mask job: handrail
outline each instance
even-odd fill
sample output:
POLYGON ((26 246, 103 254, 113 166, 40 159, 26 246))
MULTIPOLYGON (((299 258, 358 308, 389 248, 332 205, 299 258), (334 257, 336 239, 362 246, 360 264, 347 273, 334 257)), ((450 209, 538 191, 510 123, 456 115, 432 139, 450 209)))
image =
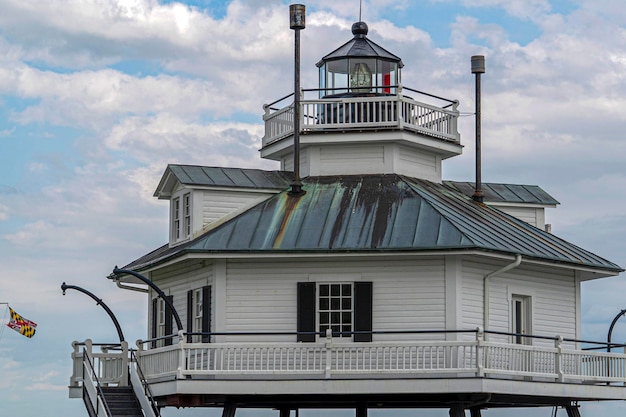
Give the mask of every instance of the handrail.
MULTIPOLYGON (((206 375, 252 375, 281 373, 287 375, 303 374, 311 377, 328 379, 335 375, 373 373, 378 378, 389 378, 399 373, 438 374, 451 374, 470 371, 480 378, 490 375, 523 375, 540 378, 551 378, 560 383, 583 380, 596 383, 626 383, 626 353, 585 352, 578 349, 565 348, 562 337, 536 335, 537 339, 554 340, 553 346, 543 344, 538 346, 485 340, 485 331, 479 328, 474 330, 388 331, 380 333, 425 334, 466 333, 475 335, 473 339, 445 340, 383 340, 366 343, 343 340, 338 343, 334 341, 332 332, 327 332, 326 338, 310 343, 247 340, 243 342, 189 343, 182 337, 179 345, 149 350, 138 349, 137 358, 146 365, 147 379, 173 376, 178 379, 206 375)), ((238 332, 225 334, 238 335, 297 334, 297 332, 238 332)), ((492 331, 498 334, 517 335, 513 333, 492 331)), ((353 335, 360 332, 344 332, 353 335)))
MULTIPOLYGON (((510 332, 497 331, 493 330, 469 329, 459 329, 457 330, 383 330, 363 331, 341 332, 333 332, 334 335, 348 336, 368 334, 369 335, 382 335, 433 334, 457 334, 462 333, 475 334, 482 331, 483 333, 488 334, 544 340, 550 340, 555 341, 559 340, 560 336, 532 335, 510 332)), ((288 336, 313 335, 322 337, 326 336, 325 332, 297 332, 292 331, 262 332, 247 332, 239 331, 237 332, 184 332, 183 336, 205 336, 210 338, 212 336, 288 336)), ((570 338, 561 338, 565 342, 572 343, 591 344, 600 345, 599 347, 591 348, 585 348, 580 350, 588 350, 605 349, 607 344, 605 341, 593 341, 570 338)), ((168 336, 162 336, 155 338, 136 340, 137 345, 143 344, 168 338, 177 335, 170 335, 168 336)), ((611 347, 626 347, 626 344, 611 343, 611 347)))
MULTIPOLYGON (((283 331, 279 332, 183 332, 183 336, 206 336, 210 338, 212 336, 294 336, 313 335, 323 337, 327 334, 324 332, 294 332, 283 331)), ((456 333, 475 333, 477 330, 409 330, 405 331, 372 331, 334 332, 335 335, 339 335, 346 336, 351 335, 374 334, 433 334, 456 333)), ((162 336, 154 338, 137 340, 136 343, 138 346, 168 338, 173 336, 162 336)))
MULTIPOLYGON (((99 413, 99 409, 98 405, 100 401, 104 408, 105 415, 108 417, 113 417, 105 397, 98 377, 86 348, 83 348, 83 393, 85 392, 89 393, 86 386, 85 388, 85 378, 84 373, 85 357, 93 378, 89 378, 90 382, 93 387, 94 378, 96 383, 94 387, 96 390, 97 396, 96 401, 95 412, 98 417, 99 413)), ((92 407, 95 405, 91 403, 92 407)))
POLYGON ((135 363, 135 368, 142 386, 145 397, 149 400, 151 408, 153 412, 155 417, 160 417, 160 413, 149 384, 146 379, 144 374, 140 366, 135 350, 131 350, 131 363, 135 363))

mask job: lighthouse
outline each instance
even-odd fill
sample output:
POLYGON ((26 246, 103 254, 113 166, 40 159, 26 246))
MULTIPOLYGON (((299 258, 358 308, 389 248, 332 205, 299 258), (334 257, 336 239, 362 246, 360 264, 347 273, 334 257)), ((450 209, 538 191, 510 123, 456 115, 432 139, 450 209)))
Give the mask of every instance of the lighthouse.
POLYGON ((581 337, 581 282, 618 275, 622 267, 546 231, 544 211, 559 203, 538 185, 483 183, 481 200, 473 199, 473 183, 444 181, 441 166, 447 159, 460 155, 463 149, 457 123, 460 102, 402 84, 403 60, 369 38, 368 24, 359 21, 352 26, 352 38, 320 59, 318 86, 295 88, 292 94, 264 105, 261 157, 280 163, 277 170, 170 164, 165 169, 153 195, 169 204, 169 242, 113 271, 109 278, 122 289, 141 289, 149 299, 148 329, 131 356, 127 349, 96 352, 92 342, 75 342, 70 394, 95 405, 109 401, 98 386, 130 386, 148 417, 164 407, 218 407, 228 417, 241 408, 268 408, 286 417, 303 409, 353 409, 358 417, 365 417, 370 409, 443 408, 453 417, 481 415, 482 410, 515 407, 564 407, 570 417, 579 417, 578 402, 626 399, 626 353, 584 349, 581 337))

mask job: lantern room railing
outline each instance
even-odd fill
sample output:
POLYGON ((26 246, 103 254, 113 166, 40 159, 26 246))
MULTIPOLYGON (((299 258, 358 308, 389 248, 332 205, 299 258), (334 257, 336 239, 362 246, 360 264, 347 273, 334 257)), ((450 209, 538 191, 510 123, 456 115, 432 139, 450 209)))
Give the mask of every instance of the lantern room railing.
MULTIPOLYGON (((407 88, 403 89, 422 95, 446 101, 447 105, 442 107, 418 101, 402 94, 403 88, 397 87, 397 94, 337 94, 323 98, 301 98, 301 118, 300 125, 303 133, 342 130, 405 130, 455 143, 460 143, 457 123, 459 115, 457 101, 448 100, 407 88)), ((262 143, 263 148, 293 134, 293 102, 286 102, 294 96, 292 94, 264 106, 265 133, 262 143)), ((302 90, 302 96, 312 93, 320 93, 318 89, 302 90)))

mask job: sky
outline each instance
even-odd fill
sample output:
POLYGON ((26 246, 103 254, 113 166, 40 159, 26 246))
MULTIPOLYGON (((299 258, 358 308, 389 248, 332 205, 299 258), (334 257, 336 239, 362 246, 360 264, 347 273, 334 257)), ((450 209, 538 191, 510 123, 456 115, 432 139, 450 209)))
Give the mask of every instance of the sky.
MULTIPOLYGON (((168 163, 272 169, 279 169, 276 163, 258 158, 263 128, 262 105, 293 92, 293 34, 288 25, 288 3, 277 0, 191 1, 135 0, 0 0, 0 300, 38 324, 36 336, 29 340, 4 326, 0 332, 0 415, 15 417, 87 417, 82 401, 68 398, 71 344, 74 340, 116 341, 117 334, 105 311, 77 290, 61 294, 61 283, 82 286, 104 300, 120 319, 127 341, 147 337, 147 301, 141 294, 121 290, 105 278, 117 264, 122 266, 167 242, 167 203, 151 197, 168 163)), ((539 185, 562 204, 546 213, 554 234, 626 267, 626 25, 626 8, 621 0, 364 0, 361 17, 369 24, 369 38, 403 59, 403 85, 460 101, 460 131, 464 154, 443 163, 444 180, 474 180, 474 78, 470 71, 470 56, 485 54, 487 72, 482 76, 483 181, 539 185)), ((350 27, 359 17, 359 0, 317 0, 307 2, 307 27, 302 32, 302 86, 317 88, 316 61, 351 38, 350 27)), ((612 318, 626 307, 626 274, 583 284, 583 339, 604 341, 612 318)), ((582 415, 623 416, 626 403, 583 404, 582 415)), ((483 413, 487 416, 548 416, 550 409, 483 413)), ((626 342, 626 323, 617 322, 613 340, 626 342)), ((166 416, 196 416, 192 410, 167 410, 166 416)), ((410 415, 444 416, 445 411, 410 415)), ((0 304, 0 316, 8 314, 0 304)))

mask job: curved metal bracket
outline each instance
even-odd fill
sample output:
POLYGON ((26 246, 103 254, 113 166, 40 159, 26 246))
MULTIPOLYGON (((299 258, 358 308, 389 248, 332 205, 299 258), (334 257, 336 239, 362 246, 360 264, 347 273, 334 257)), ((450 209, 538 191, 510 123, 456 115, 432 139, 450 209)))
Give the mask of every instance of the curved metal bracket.
POLYGON ((180 331, 184 331, 180 317, 177 311, 169 300, 166 295, 159 287, 146 277, 134 271, 126 269, 119 269, 116 265, 112 272, 116 276, 120 275, 127 274, 131 275, 139 279, 155 290, 160 298, 163 299, 172 312, 178 329, 180 331))
POLYGON ((64 296, 67 289, 73 289, 83 293, 87 295, 96 301, 97 305, 100 305, 105 310, 112 320, 116 328, 120 341, 121 342, 125 341, 121 327, 116 317, 109 307, 99 298, 89 291, 82 288, 78 286, 72 285, 67 285, 64 281, 61 286, 62 291, 64 296))
POLYGON ((614 327, 617 322, 622 316, 626 314, 626 309, 622 309, 615 317, 610 325, 607 337, 607 352, 611 352, 611 340, 612 334, 614 327))

